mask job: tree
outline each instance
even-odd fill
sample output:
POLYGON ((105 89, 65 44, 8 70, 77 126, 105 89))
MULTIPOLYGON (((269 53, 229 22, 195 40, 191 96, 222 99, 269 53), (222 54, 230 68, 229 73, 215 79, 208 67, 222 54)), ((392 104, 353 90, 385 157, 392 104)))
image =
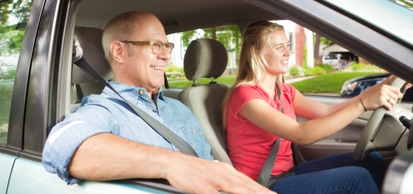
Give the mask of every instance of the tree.
POLYGON ((326 38, 319 35, 315 33, 314 36, 314 54, 315 64, 320 64, 322 63, 319 56, 320 54, 319 52, 321 44, 322 45, 326 45, 328 46, 333 44, 333 42, 326 38))
POLYGON ((238 26, 234 25, 225 25, 227 26, 222 26, 200 29, 187 31, 182 33, 182 35, 181 39, 184 47, 187 47, 190 43, 193 40, 201 38, 208 38, 217 40, 224 44, 224 45, 228 51, 235 52, 238 57, 241 47, 241 34, 239 29, 238 26))
POLYGON ((5 55, 18 52, 20 50, 24 33, 24 29, 21 27, 28 19, 32 2, 31 0, 16 0, 10 1, 0 3, 0 15, 3 15, 0 19, 0 52, 5 55))

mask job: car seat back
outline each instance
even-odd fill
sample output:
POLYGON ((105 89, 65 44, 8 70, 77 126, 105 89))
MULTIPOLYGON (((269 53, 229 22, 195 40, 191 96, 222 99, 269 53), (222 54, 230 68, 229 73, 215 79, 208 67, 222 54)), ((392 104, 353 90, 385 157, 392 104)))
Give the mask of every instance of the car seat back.
POLYGON ((191 42, 185 54, 184 61, 184 69, 186 78, 193 81, 192 87, 187 88, 182 91, 178 97, 178 99, 190 108, 201 125, 206 139, 212 147, 213 154, 215 158, 221 161, 232 164, 228 156, 223 129, 223 119, 222 115, 223 101, 227 92, 230 90, 230 85, 217 83, 215 79, 221 76, 225 71, 228 59, 227 52, 223 44, 216 40, 210 39, 199 39, 191 42), (198 80, 202 78, 211 78, 211 82, 205 85, 199 84, 198 80))
MULTIPOLYGON (((74 58, 78 57, 82 57, 88 61, 91 66, 97 70, 104 78, 104 79, 109 80, 113 78, 112 71, 110 65, 106 59, 104 53, 102 43, 102 38, 103 30, 98 28, 84 27, 77 27, 75 30, 75 43, 74 50, 77 46, 81 47, 80 52, 73 52, 78 56, 73 56, 74 58)), ((72 75, 72 82, 73 90, 72 99, 73 97, 72 103, 74 103, 74 109, 79 104, 83 97, 92 94, 100 94, 105 86, 98 81, 92 76, 88 73, 81 69, 77 66, 73 64, 72 75)))

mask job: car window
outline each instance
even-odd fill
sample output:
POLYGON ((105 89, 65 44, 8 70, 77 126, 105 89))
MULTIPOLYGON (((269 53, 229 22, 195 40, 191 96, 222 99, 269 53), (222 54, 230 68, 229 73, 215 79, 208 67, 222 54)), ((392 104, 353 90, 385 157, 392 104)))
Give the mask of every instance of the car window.
POLYGON ((29 10, 31 6, 31 1, 26 1, 8 1, 0 3, 0 79, 0 144, 7 143, 7 138, 10 110, 13 88, 19 54, 22 44, 22 40, 24 32, 24 27, 28 17, 29 10))
MULTIPOLYGON (((304 94, 336 96, 350 97, 349 92, 341 90, 346 81, 358 77, 386 73, 383 69, 356 55, 345 48, 323 37, 318 37, 321 39, 320 44, 316 44, 317 35, 289 20, 282 20, 278 21, 271 21, 283 25, 291 44, 290 50, 289 65, 290 71, 284 75, 285 81, 291 84, 304 94)), ((242 39, 240 29, 235 25, 227 25, 208 28, 192 30, 168 35, 169 42, 174 42, 175 46, 170 64, 165 72, 167 77, 169 88, 184 88, 192 86, 192 81, 187 80, 183 67, 186 49, 191 41, 200 38, 209 38, 216 39, 225 45, 228 55, 228 62, 226 70, 223 75, 215 81, 232 85, 235 80, 237 72, 237 64, 242 43, 242 39)), ((197 84, 204 84, 208 83, 212 80, 208 78, 199 79, 197 84)), ((352 91, 351 96, 357 93, 352 91)))
MULTIPOLYGON (((192 86, 192 81, 189 81, 185 76, 184 70, 183 68, 185 53, 188 46, 193 40, 198 39, 204 38, 215 39, 224 44, 228 54, 228 62, 226 70, 224 73, 217 81, 224 83, 231 84, 235 81, 236 65, 238 57, 241 47, 241 36, 240 29, 235 25, 226 25, 222 26, 218 26, 207 28, 198 29, 181 32, 168 35, 169 41, 174 43, 175 47, 172 55, 173 55, 169 65, 165 72, 167 77, 170 88, 184 88, 192 86)), ((208 78, 202 78, 198 83, 202 84, 209 83, 211 80, 208 78)))

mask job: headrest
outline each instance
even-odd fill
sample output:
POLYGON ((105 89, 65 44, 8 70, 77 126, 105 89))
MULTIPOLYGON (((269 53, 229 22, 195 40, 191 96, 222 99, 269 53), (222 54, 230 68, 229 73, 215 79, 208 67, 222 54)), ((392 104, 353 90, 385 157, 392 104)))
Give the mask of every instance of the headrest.
MULTIPOLYGON (((75 29, 75 34, 73 52, 73 61, 75 61, 82 57, 88 61, 90 65, 96 69, 106 80, 110 80, 113 76, 112 71, 110 65, 106 59, 104 53, 102 43, 102 38, 103 30, 98 28, 83 27, 79 27, 75 29)), ((76 84, 88 82, 96 80, 86 72, 78 67, 74 65, 72 75, 72 82, 76 84)))
POLYGON ((184 61, 184 68, 185 74, 188 80, 197 80, 201 78, 213 78, 215 79, 221 76, 226 69, 228 57, 226 49, 222 43, 216 40, 212 39, 197 39, 190 43, 185 54, 184 61))

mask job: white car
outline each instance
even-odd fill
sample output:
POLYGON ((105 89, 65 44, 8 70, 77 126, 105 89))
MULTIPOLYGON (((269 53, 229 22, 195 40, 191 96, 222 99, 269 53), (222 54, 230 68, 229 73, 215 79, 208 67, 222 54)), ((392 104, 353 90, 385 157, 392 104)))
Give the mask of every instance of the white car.
POLYGON ((329 55, 324 55, 322 59, 322 63, 325 64, 327 64, 331 66, 335 69, 338 70, 338 69, 342 69, 343 64, 342 66, 343 61, 341 59, 341 54, 327 54, 329 55))

